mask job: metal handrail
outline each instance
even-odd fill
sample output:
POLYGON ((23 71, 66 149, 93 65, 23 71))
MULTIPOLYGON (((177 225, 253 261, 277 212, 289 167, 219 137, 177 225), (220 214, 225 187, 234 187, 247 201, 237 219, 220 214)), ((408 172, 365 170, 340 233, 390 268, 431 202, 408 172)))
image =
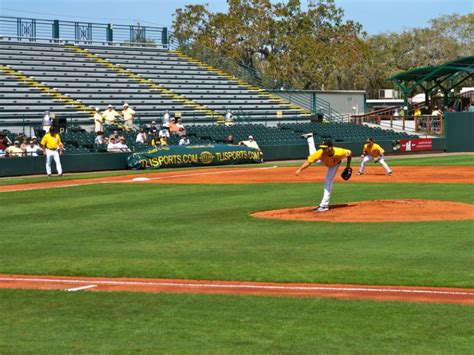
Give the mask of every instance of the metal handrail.
POLYGON ((142 47, 146 46, 160 47, 167 48, 168 31, 166 27, 143 26, 138 23, 134 25, 109 24, 101 23, 77 21, 70 21, 12 17, 8 16, 0 16, 0 37, 14 38, 20 41, 31 42, 50 41, 54 43, 65 41, 69 43, 81 43, 86 44, 99 43, 109 45, 126 45, 142 47))

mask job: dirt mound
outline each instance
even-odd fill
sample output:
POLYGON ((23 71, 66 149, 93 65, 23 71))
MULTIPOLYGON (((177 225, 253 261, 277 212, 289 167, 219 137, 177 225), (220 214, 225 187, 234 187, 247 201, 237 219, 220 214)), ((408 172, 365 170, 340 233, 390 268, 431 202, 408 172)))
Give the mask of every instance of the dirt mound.
POLYGON ((430 221, 465 220, 469 220, 474 219, 474 205, 455 202, 446 201, 411 199, 402 199, 398 200, 382 200, 353 202, 345 204, 331 205, 329 211, 319 213, 314 211, 315 206, 298 208, 271 210, 252 213, 252 217, 289 220, 317 221, 336 222, 371 222, 377 223, 384 222, 407 222, 430 221))

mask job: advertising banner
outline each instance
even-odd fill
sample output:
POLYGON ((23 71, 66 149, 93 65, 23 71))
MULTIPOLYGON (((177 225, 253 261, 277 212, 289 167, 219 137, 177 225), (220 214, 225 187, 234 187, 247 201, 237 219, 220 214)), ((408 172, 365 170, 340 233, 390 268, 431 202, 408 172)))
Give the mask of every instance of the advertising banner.
POLYGON ((141 152, 134 153, 129 156, 127 162, 128 167, 132 169, 153 169, 166 168, 187 167, 202 166, 225 165, 252 163, 259 163, 262 161, 260 152, 256 149, 238 145, 208 145, 204 146, 180 146, 158 147, 141 152))
POLYGON ((396 142, 396 145, 394 146, 394 150, 398 150, 403 152, 418 151, 428 151, 432 150, 432 139, 430 138, 418 138, 420 139, 401 140, 396 142))

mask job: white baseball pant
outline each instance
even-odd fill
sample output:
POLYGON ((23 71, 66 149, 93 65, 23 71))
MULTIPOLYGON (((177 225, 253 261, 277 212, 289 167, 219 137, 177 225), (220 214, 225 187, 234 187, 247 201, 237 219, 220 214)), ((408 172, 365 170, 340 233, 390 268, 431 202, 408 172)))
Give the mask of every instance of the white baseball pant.
MULTIPOLYGON (((320 206, 325 207, 329 207, 330 197, 332 192, 334 179, 340 166, 340 164, 332 167, 328 167, 327 173, 325 178, 324 189, 323 197, 321 201, 320 206)), ((315 144, 313 136, 307 138, 308 147, 309 149, 309 153, 312 154, 317 151, 315 144)), ((318 159, 317 163, 319 164, 322 162, 318 159)))
MULTIPOLYGON (((359 171, 360 174, 364 173, 366 165, 369 161, 374 160, 374 159, 371 155, 367 155, 362 159, 361 164, 359 171)), ((385 161, 383 156, 380 156, 379 160, 378 161, 382 166, 388 175, 389 174, 391 173, 391 170, 385 161)))
POLYGON ((46 169, 47 175, 51 175, 51 160, 55 159, 54 160, 56 164, 56 168, 59 175, 63 174, 62 173, 62 168, 60 160, 59 151, 60 150, 52 150, 47 148, 45 149, 46 157, 46 169))

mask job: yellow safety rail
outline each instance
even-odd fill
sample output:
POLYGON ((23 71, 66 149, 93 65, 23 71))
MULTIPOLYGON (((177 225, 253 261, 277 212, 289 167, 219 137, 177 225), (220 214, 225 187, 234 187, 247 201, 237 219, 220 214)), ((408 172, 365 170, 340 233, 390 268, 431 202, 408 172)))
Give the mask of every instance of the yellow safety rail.
POLYGON ((220 114, 203 105, 200 104, 195 101, 166 88, 162 85, 156 83, 152 80, 144 78, 140 75, 135 73, 132 71, 112 62, 108 59, 102 57, 76 45, 67 44, 64 47, 74 50, 76 52, 81 54, 85 57, 92 59, 98 63, 130 78, 140 83, 148 86, 153 91, 157 91, 164 97, 180 103, 186 107, 190 107, 194 110, 205 114, 214 118, 218 121, 224 122, 224 117, 220 114))

